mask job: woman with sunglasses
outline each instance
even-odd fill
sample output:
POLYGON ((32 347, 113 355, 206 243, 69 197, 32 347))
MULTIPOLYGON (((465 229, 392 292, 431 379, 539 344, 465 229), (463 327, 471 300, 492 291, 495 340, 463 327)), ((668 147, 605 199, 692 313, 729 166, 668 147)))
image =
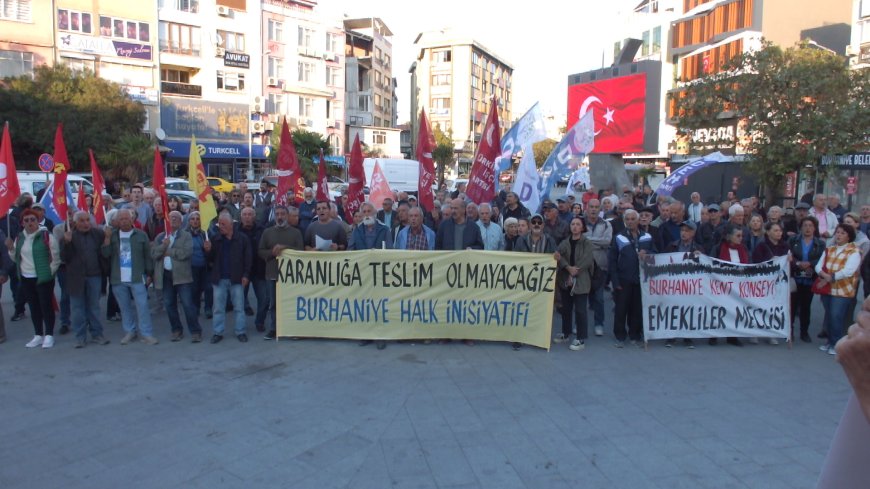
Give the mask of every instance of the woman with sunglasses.
POLYGON ((20 276, 21 293, 24 300, 29 306, 35 334, 32 340, 25 345, 29 348, 42 347, 47 349, 54 346, 54 337, 55 313, 53 307, 55 276, 61 262, 58 242, 46 228, 39 226, 38 213, 31 209, 27 209, 22 214, 23 229, 17 238, 14 247, 14 257, 20 276))

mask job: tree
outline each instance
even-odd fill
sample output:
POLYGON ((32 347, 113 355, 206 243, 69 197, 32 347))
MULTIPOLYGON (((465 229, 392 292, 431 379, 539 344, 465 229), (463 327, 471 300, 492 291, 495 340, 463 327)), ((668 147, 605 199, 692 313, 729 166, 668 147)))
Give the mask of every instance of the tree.
POLYGON ((140 133, 129 133, 122 135, 112 144, 104 155, 97 155, 97 160, 100 166, 106 170, 104 177, 112 180, 125 179, 132 182, 140 182, 143 176, 151 174, 154 157, 154 143, 146 136, 140 133))
POLYGON ((821 156, 847 153, 866 147, 870 130, 870 114, 868 110, 870 70, 849 70, 845 59, 831 52, 813 48, 804 42, 786 50, 765 41, 761 50, 745 53, 725 64, 721 72, 708 74, 686 85, 676 99, 679 133, 686 135, 697 129, 719 126, 723 118, 735 118, 745 125, 747 137, 741 142, 746 144, 747 170, 756 176, 764 187, 766 196, 771 199, 777 197, 782 179, 788 173, 807 167, 811 173, 819 173, 821 156))
MULTIPOLYGON (((314 163, 313 158, 318 156, 322 148, 324 155, 330 155, 331 149, 327 140, 319 133, 297 128, 291 131, 291 135, 296 151, 302 173, 306 181, 310 183, 316 181, 318 172, 318 166, 314 163)), ((270 137, 270 142, 273 149, 268 157, 270 162, 274 167, 277 163, 277 157, 280 150, 280 137, 281 131, 276 129, 272 133, 270 137)))
POLYGON ((533 149, 536 165, 539 168, 545 163, 547 158, 552 152, 558 143, 557 141, 550 139, 546 139, 533 144, 533 149))
POLYGON ((111 147, 127 135, 140 133, 145 121, 145 111, 142 105, 129 99, 118 84, 95 76, 92 71, 75 71, 63 65, 53 67, 41 66, 36 68, 33 79, 28 76, 4 79, 0 85, 0 121, 9 121, 16 159, 24 163, 19 168, 35 167, 36 161, 41 153, 53 153, 54 135, 58 122, 64 122, 64 138, 73 171, 89 170, 88 148, 92 148, 97 155, 109 153, 111 147))
POLYGON ((435 145, 432 157, 437 166, 438 186, 440 188, 444 181, 445 170, 447 165, 453 162, 454 154, 454 148, 452 138, 452 129, 445 133, 441 129, 440 124, 436 124, 434 130, 435 145))

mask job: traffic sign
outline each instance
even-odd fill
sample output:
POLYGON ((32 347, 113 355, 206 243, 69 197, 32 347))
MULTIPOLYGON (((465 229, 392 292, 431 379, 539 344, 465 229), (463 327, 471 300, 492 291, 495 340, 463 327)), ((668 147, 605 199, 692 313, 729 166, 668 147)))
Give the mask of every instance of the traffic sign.
POLYGON ((52 155, 44 153, 38 158, 38 164, 41 171, 48 173, 53 171, 54 167, 54 161, 52 155))

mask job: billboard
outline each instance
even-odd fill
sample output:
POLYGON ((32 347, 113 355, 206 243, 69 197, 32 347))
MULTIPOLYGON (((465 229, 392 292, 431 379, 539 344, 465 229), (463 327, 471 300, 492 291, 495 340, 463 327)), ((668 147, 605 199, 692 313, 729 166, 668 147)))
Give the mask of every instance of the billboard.
POLYGON ((591 109, 594 115, 595 147, 592 153, 638 153, 644 151, 644 142, 646 110, 647 77, 646 72, 632 75, 613 78, 568 86, 568 94, 567 127, 571 127, 591 109))
POLYGON ((198 140, 211 139, 226 141, 246 141, 249 136, 249 109, 247 105, 215 102, 196 99, 178 98, 163 96, 161 102, 161 127, 169 137, 187 139, 195 135, 198 140))

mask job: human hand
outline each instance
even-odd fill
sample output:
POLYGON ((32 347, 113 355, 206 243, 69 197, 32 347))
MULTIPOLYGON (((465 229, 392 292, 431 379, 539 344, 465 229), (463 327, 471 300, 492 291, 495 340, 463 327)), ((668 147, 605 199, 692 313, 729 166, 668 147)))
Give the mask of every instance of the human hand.
POLYGON ((71 232, 68 227, 67 229, 64 233, 64 241, 68 243, 71 242, 72 238, 72 232, 71 232))
POLYGON ((0 285, 4 284, 7 282, 8 278, 9 277, 5 275, 1 275, 3 276, 0 276, 0 285))
POLYGON ((274 257, 278 257, 282 253, 285 248, 286 250, 286 246, 279 244, 277 244, 273 246, 272 250, 272 254, 274 257))
POLYGON ((241 283, 243 287, 247 287, 247 286, 249 283, 249 279, 244 277, 241 279, 241 283))
POLYGON ((841 365, 853 389, 866 418, 870 423, 870 297, 863 304, 863 309, 858 316, 858 321, 849 328, 848 334, 840 339, 836 345, 837 360, 841 365))
POLYGON ((212 246, 210 241, 206 241, 203 243, 203 247, 204 251, 209 252, 211 251, 212 246))

